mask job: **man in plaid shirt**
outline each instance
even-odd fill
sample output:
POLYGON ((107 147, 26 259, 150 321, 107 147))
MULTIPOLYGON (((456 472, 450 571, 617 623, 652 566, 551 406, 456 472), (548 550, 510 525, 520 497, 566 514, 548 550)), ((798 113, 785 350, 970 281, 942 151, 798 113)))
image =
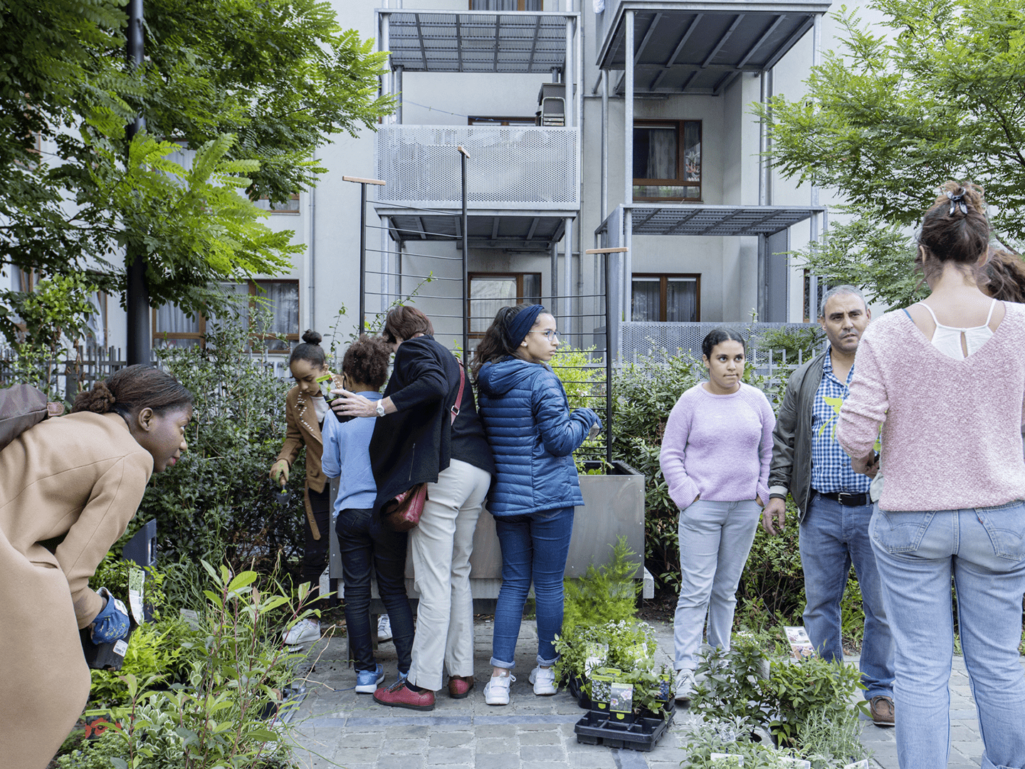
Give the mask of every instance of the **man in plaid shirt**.
POLYGON ((868 531, 873 508, 868 492, 879 462, 864 475, 853 472, 850 459, 836 442, 836 422, 854 372, 855 353, 871 315, 863 295, 854 286, 837 286, 824 294, 819 322, 829 341, 828 350, 797 369, 789 380, 774 432, 774 448, 769 480, 770 500, 763 512, 763 527, 773 535, 785 520, 785 500, 789 491, 797 506, 800 525, 800 552, 805 578, 806 606, 803 619, 812 644, 824 659, 843 662, 840 607, 852 563, 855 569, 862 595, 865 621, 861 661, 862 681, 875 725, 893 726, 894 643, 884 609, 879 577, 868 531))

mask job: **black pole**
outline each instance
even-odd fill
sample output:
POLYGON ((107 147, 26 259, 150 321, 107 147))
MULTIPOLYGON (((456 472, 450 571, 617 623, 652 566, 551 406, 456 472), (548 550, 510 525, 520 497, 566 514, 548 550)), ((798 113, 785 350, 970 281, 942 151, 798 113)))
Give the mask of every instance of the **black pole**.
POLYGON ((463 324, 462 334, 463 350, 462 356, 465 369, 469 364, 468 335, 470 307, 468 285, 468 224, 467 201, 467 160, 469 156, 465 149, 460 146, 459 150, 461 158, 462 232, 462 281, 464 301, 463 324))
MULTIPOLYGON (((148 287, 146 281, 146 261, 144 251, 133 243, 130 232, 126 251, 127 273, 126 297, 127 323, 127 338, 126 361, 129 365, 151 363, 150 305, 148 287)), ((129 0, 128 9, 127 53, 129 66, 134 70, 138 69, 144 61, 143 0, 129 0)), ((145 120, 140 116, 126 127, 126 165, 128 161, 129 148, 134 137, 140 131, 145 129, 145 120)))
POLYGON ((610 273, 610 264, 611 254, 606 253, 604 266, 605 280, 605 321, 606 329, 606 420, 605 424, 606 454, 606 461, 610 466, 612 462, 612 445, 613 431, 612 426, 613 416, 612 407, 613 403, 612 390, 612 317, 611 307, 609 299, 610 273))
POLYGON ((365 299, 366 295, 365 291, 366 273, 366 207, 367 187, 366 183, 361 183, 361 218, 360 241, 360 264, 359 289, 360 293, 359 304, 359 316, 360 322, 359 331, 361 335, 365 333, 365 299))

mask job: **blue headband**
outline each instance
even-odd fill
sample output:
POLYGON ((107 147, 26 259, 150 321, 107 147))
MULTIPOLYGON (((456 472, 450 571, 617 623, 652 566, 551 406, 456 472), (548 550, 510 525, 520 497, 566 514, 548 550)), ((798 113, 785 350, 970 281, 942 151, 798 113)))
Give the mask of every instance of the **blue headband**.
POLYGON ((536 321, 537 317, 546 310, 541 304, 534 304, 520 311, 510 322, 507 329, 507 340, 512 348, 518 347, 531 329, 536 321))

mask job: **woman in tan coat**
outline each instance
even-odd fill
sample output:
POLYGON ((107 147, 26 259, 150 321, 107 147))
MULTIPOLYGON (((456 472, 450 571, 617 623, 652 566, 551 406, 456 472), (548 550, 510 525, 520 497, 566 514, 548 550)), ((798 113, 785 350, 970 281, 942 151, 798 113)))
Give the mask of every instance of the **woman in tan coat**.
POLYGON ((96 568, 135 515, 152 472, 161 472, 175 464, 186 445, 184 430, 192 415, 191 394, 170 375, 146 366, 130 366, 76 398, 72 415, 44 421, 26 431, 0 452, 0 721, 0 764, 6 769, 45 769, 85 708, 91 680, 83 653, 78 629, 92 627, 99 614, 110 615, 105 599, 87 585, 96 568))

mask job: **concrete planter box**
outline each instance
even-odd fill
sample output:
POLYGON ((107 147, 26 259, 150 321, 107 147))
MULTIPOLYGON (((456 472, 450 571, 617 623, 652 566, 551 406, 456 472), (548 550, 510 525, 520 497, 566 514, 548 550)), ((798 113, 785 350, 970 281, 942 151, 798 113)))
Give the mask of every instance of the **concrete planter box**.
MULTIPOLYGON (((585 506, 576 508, 573 531, 565 574, 569 578, 582 578, 591 562, 598 566, 611 561, 612 547, 620 536, 625 536, 630 547, 638 556, 638 579, 643 575, 644 529, 644 476, 624 463, 614 461, 612 472, 606 475, 580 475, 579 480, 585 506)), ((481 514, 475 531, 471 567, 472 589, 475 601, 496 599, 501 585, 501 552, 495 528, 495 519, 486 511, 481 514)), ((331 579, 341 579, 341 561, 338 554, 337 539, 332 525, 330 575, 331 579)), ((412 598, 417 595, 414 588, 412 558, 408 556, 406 570, 408 593, 412 598)), ((337 485, 332 481, 332 497, 337 485)), ((377 599, 376 584, 372 595, 377 599)))

